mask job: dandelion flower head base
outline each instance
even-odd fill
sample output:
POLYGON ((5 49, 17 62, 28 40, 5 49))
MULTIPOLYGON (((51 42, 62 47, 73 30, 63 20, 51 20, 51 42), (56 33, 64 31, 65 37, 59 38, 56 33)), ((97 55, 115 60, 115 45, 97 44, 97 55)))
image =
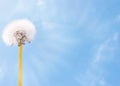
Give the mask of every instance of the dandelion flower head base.
POLYGON ((19 47, 21 44, 25 44, 27 42, 31 43, 30 42, 28 39, 24 30, 18 30, 20 31, 16 31, 14 34, 15 37, 19 47))

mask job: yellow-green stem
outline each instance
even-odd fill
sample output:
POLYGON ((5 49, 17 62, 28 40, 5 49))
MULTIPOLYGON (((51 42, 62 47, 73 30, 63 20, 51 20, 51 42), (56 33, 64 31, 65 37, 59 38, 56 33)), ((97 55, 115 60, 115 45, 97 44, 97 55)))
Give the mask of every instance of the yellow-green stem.
POLYGON ((22 86, 22 43, 19 47, 19 71, 18 82, 18 86, 22 86))

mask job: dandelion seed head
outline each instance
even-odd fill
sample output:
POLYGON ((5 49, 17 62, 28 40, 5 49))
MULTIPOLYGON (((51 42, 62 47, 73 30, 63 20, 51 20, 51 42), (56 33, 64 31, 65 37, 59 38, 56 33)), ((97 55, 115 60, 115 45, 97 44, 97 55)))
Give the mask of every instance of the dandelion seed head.
POLYGON ((31 42, 32 41, 34 37, 36 32, 35 27, 33 24, 33 23, 26 19, 21 19, 19 20, 15 20, 11 22, 7 25, 3 31, 2 37, 4 42, 8 45, 18 45, 19 43, 16 37, 18 35, 20 37, 20 33, 22 37, 23 33, 27 39, 24 38, 22 41, 27 42, 31 42), (17 35, 15 35, 16 33, 17 35))

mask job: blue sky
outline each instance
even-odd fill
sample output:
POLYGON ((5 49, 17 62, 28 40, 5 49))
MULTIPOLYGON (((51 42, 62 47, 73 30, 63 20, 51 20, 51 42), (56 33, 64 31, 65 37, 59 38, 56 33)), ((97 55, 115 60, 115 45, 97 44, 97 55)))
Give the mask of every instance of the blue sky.
MULTIPOLYGON (((26 18, 32 21, 36 28, 37 32, 34 41, 30 44, 26 44, 23 48, 23 86, 120 86, 120 57, 119 59, 120 46, 120 0, 0 0, 0 32, 1 36, 4 28, 8 23, 16 19, 21 19, 26 18)), ((6 46, 1 37, 0 40, 0 81, 0 86, 18 86, 18 46, 6 46)))

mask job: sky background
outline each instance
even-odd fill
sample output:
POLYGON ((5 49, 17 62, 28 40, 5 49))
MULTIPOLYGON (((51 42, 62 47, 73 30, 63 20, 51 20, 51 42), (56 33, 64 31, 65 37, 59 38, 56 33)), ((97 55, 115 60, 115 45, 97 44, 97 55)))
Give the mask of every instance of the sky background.
POLYGON ((23 86, 120 86, 120 27, 120 0, 0 0, 0 35, 1 33, 0 42, 0 86, 18 86, 18 46, 6 46, 2 39, 2 34, 3 30, 8 23, 12 21, 17 19, 21 19, 25 18, 30 20, 35 26, 37 31, 36 35, 34 39, 31 44, 26 44, 23 48, 23 86))

